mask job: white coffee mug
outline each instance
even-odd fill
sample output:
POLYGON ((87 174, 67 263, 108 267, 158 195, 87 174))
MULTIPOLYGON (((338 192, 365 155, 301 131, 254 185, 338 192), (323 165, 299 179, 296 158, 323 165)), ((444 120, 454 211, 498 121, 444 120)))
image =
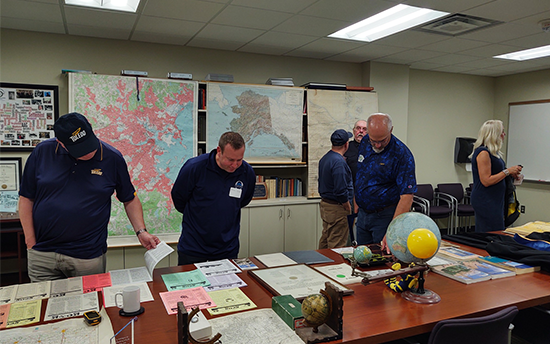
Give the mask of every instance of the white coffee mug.
POLYGON ((115 303, 118 308, 122 308, 125 313, 132 313, 136 312, 140 310, 140 288, 137 286, 126 286, 122 291, 115 294, 115 303), (122 298, 122 305, 118 301, 120 295, 122 298))

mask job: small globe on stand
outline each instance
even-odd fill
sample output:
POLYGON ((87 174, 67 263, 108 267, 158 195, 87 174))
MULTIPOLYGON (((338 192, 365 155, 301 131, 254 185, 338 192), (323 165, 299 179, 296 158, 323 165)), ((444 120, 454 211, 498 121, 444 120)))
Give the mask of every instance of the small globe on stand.
POLYGON ((356 247, 353 252, 353 256, 357 263, 362 264, 368 264, 372 258, 373 254, 369 247, 362 245, 356 247))
MULTIPOLYGON (((414 263, 414 264, 426 266, 426 262, 436 254, 441 244, 441 235, 437 224, 429 217, 423 214, 414 212, 408 212, 400 215, 393 219, 388 227, 386 235, 386 242, 392 254, 401 261, 408 264, 414 263)), ((440 301, 440 296, 430 290, 424 289, 424 276, 421 271, 418 281, 418 287, 414 291, 409 290, 401 294, 406 300, 418 303, 436 303, 440 301)))
POLYGON ((326 322, 332 312, 332 308, 330 300, 325 295, 321 294, 314 294, 305 298, 302 302, 301 308, 306 324, 313 327, 313 332, 317 332, 318 327, 326 322))

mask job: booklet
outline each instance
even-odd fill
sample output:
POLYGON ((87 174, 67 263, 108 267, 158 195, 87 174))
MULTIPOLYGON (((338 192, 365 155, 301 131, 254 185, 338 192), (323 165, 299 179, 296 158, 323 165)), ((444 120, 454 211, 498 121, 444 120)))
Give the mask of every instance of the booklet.
POLYGON ((211 261, 204 262, 193 264, 205 275, 203 276, 209 277, 237 273, 241 273, 241 270, 234 265, 227 259, 221 259, 223 260, 211 261))
POLYGON ((242 258, 232 259, 233 262, 242 270, 256 269, 259 267, 251 261, 250 258, 246 257, 247 258, 242 258))
POLYGON ((204 309, 217 306, 216 304, 202 286, 190 289, 161 292, 159 294, 167 312, 169 315, 176 314, 178 310, 177 302, 183 301, 184 306, 188 312, 195 308, 204 309))
POLYGON ((450 278, 465 284, 469 284, 483 281, 490 280, 491 276, 484 272, 468 267, 462 262, 458 262, 453 264, 442 265, 432 266, 431 270, 446 277, 450 278))
POLYGON ((81 316, 87 311, 99 311, 99 304, 97 292, 83 294, 63 296, 48 299, 44 321, 54 320, 72 317, 81 316))
POLYGON ((144 258, 146 266, 126 269, 114 270, 110 271, 111 277, 112 285, 119 285, 153 281, 153 271, 156 265, 164 258, 175 251, 163 241, 158 244, 156 248, 146 251, 144 258))
POLYGON ((166 286, 167 290, 171 291, 176 290, 185 289, 208 286, 211 284, 200 270, 196 269, 197 270, 168 274, 164 274, 161 276, 166 286))

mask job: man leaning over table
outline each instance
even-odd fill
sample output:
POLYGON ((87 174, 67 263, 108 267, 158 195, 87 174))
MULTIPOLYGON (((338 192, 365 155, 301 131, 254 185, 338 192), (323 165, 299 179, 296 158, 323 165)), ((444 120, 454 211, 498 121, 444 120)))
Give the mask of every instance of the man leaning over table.
POLYGON ((70 113, 59 118, 54 125, 55 138, 45 140, 36 146, 26 162, 20 190, 19 213, 28 252, 28 275, 33 282, 102 273, 106 270, 107 230, 111 207, 111 197, 114 191, 118 199, 122 202, 134 230, 141 244, 148 249, 155 248, 160 241, 157 237, 147 232, 144 221, 142 205, 131 182, 126 163, 121 153, 96 137, 88 120, 80 113, 70 113))

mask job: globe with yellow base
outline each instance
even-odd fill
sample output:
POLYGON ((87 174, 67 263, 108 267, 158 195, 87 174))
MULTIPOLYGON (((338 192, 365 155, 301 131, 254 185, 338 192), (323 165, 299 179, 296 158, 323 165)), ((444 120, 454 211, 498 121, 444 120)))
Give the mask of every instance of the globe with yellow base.
POLYGON ((422 263, 433 257, 437 252, 440 246, 441 240, 441 235, 437 224, 429 217, 423 214, 414 212, 408 212, 400 215, 393 219, 388 227, 386 235, 386 242, 392 253, 396 258, 405 263, 422 263))
POLYGON ((353 251, 353 256, 356 261, 360 264, 368 264, 372 258, 373 254, 369 247, 362 245, 361 246, 357 246, 353 251))

